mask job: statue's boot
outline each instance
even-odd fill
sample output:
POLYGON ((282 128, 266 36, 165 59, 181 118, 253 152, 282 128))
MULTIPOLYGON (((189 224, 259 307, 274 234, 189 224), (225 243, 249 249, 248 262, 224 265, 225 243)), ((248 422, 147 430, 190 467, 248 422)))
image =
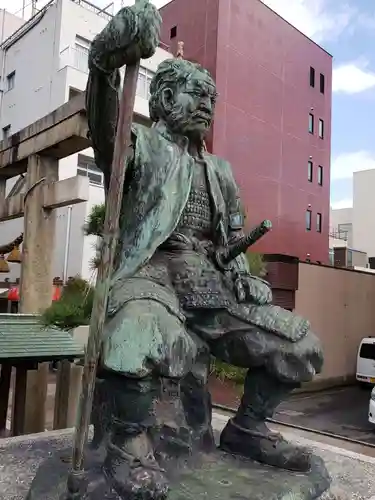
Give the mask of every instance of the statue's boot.
POLYGON ((192 432, 187 422, 184 408, 181 401, 181 394, 180 381, 176 379, 170 379, 164 378, 162 382, 162 392, 157 411, 158 419, 161 425, 160 432, 160 444, 157 450, 158 459, 162 461, 175 455, 178 457, 191 454, 192 450, 192 432))
POLYGON ((149 434, 150 428, 154 425, 153 404, 155 393, 151 381, 132 381, 122 377, 122 387, 118 385, 114 391, 112 419, 107 446, 107 455, 105 459, 103 470, 109 484, 123 500, 162 500, 167 497, 168 489, 168 483, 154 455, 153 444, 149 434))
POLYGON ((291 444, 280 435, 271 431, 266 424, 266 419, 272 417, 275 409, 297 386, 283 383, 262 369, 255 369, 248 372, 246 377, 243 396, 236 416, 228 422, 220 437, 220 448, 228 452, 242 455, 265 464, 293 471, 306 472, 311 469, 311 452, 305 448, 291 444))

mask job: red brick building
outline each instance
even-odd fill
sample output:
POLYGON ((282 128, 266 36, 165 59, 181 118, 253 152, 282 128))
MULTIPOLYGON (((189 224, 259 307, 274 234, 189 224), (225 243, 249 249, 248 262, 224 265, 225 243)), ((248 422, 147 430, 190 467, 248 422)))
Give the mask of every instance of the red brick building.
POLYGON ((214 153, 231 161, 247 212, 247 222, 249 226, 268 218, 274 223, 274 230, 257 245, 257 250, 266 253, 286 254, 313 261, 328 263, 331 119, 331 95, 332 59, 330 55, 258 0, 174 0, 161 9, 163 20, 162 41, 175 51, 179 40, 185 41, 184 56, 201 64, 211 72, 216 81, 219 94, 213 131, 207 146, 214 153))

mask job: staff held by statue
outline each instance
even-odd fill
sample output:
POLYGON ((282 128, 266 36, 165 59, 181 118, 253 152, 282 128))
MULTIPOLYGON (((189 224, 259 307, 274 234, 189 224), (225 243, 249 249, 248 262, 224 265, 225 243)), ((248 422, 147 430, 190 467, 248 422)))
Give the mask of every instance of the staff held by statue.
MULTIPOLYGON (((87 440, 95 383, 101 340, 107 305, 110 280, 117 243, 119 220, 125 177, 125 166, 131 138, 131 130, 140 62, 138 59, 134 64, 126 66, 122 93, 120 101, 119 112, 109 189, 106 198, 106 206, 101 256, 101 260, 98 268, 97 283, 91 319, 82 380, 82 387, 79 404, 78 418, 73 448, 72 469, 68 478, 67 491, 67 500, 80 499, 81 495, 82 483, 84 468, 83 469, 84 448, 87 440)), ((146 4, 149 0, 134 0, 138 3, 146 4)))

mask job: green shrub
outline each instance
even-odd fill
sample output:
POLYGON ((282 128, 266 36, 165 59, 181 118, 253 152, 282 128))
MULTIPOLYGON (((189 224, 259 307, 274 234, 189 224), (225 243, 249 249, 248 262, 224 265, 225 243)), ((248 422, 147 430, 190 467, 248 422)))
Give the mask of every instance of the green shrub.
POLYGON ((266 267, 266 263, 262 254, 256 253, 257 252, 248 251, 246 255, 250 269, 251 274, 253 275, 261 278, 265 276, 267 272, 266 267))
POLYGON ((229 380, 234 382, 237 384, 243 384, 244 382, 247 371, 247 369, 241 368, 228 364, 214 358, 211 363, 210 373, 220 380, 224 381, 225 380, 229 380))
POLYGON ((105 216, 105 203, 102 204, 94 205, 89 215, 88 216, 84 226, 84 231, 86 235, 90 235, 102 237, 103 233, 104 224, 105 216))
POLYGON ((67 284, 63 287, 60 300, 52 302, 50 307, 45 310, 42 316, 42 321, 45 326, 55 326, 61 329, 70 330, 81 325, 85 325, 89 324, 93 305, 94 293, 94 288, 85 280, 79 277, 75 277, 70 279, 67 284))

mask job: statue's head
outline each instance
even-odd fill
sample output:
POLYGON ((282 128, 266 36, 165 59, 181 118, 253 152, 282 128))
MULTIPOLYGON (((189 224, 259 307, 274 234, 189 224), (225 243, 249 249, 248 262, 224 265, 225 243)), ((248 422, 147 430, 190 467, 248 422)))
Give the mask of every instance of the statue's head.
POLYGON ((210 128, 214 113, 214 109, 217 96, 215 83, 207 70, 195 63, 182 59, 168 59, 160 64, 150 86, 150 99, 149 106, 151 119, 155 122, 164 121, 171 131, 186 136, 192 140, 202 140, 210 128))

